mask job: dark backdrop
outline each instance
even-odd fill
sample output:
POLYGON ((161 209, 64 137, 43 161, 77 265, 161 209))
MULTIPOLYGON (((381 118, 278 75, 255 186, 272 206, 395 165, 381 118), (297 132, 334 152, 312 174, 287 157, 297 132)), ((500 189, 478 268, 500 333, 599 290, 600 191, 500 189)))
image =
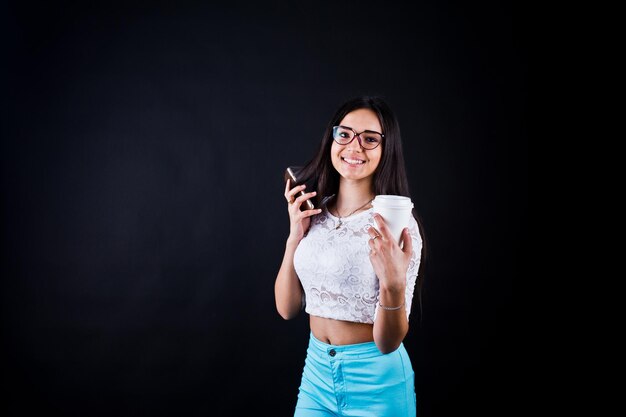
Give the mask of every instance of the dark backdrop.
POLYGON ((468 411, 480 414, 507 414, 512 380, 512 279, 521 273, 527 224, 526 52, 515 26, 517 11, 506 5, 476 3, 310 2, 244 4, 230 1, 221 6, 175 3, 16 3, 4 5, 5 76, 2 123, 2 342, 3 415, 23 415, 36 411, 72 416, 230 416, 253 415, 291 416, 294 407, 308 340, 308 315, 284 322, 275 311, 273 288, 289 229, 282 176, 285 166, 304 163, 312 157, 328 119, 342 101, 359 93, 385 96, 399 116, 412 196, 425 224, 430 251, 424 295, 423 323, 419 325, 415 307, 405 344, 414 364, 419 415, 446 416, 468 411))

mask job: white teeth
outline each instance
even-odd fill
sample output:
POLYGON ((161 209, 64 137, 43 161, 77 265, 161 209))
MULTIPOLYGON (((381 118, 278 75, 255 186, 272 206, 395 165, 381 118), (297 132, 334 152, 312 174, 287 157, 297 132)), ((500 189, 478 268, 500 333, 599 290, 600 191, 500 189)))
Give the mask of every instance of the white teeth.
POLYGON ((343 158, 343 160, 351 164, 363 164, 364 162, 365 161, 355 160, 343 158))

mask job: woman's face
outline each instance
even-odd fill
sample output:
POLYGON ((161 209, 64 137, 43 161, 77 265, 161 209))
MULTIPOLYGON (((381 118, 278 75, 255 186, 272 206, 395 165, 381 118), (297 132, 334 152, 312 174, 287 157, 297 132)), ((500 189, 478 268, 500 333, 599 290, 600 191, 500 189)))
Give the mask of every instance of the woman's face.
MULTIPOLYGON (((372 150, 366 150, 361 147, 357 137, 355 137, 348 145, 341 145, 333 140, 331 151, 331 157, 332 163, 335 168, 343 178, 352 180, 373 179, 373 175, 381 159, 383 144, 381 144, 372 150), (365 161, 363 163, 353 164, 349 163, 344 159, 365 161)), ((383 133, 381 125, 376 114, 371 109, 358 109, 349 113, 340 121, 339 125, 349 127, 358 133, 368 130, 383 133)))

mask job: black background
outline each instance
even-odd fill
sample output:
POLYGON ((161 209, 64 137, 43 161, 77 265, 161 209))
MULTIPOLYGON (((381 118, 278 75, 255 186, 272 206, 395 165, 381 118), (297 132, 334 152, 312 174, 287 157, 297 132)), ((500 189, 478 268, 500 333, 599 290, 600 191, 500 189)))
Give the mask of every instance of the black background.
POLYGON ((92 2, 4 4, 5 77, 2 129, 2 343, 3 415, 21 415, 42 410, 55 415, 235 416, 250 415, 290 416, 293 412, 308 340, 308 315, 284 322, 275 311, 273 288, 289 229, 282 177, 285 166, 302 164, 312 157, 328 119, 343 100, 358 94, 379 94, 386 98, 399 117, 413 201, 424 222, 429 246, 422 325, 415 316, 405 343, 415 369, 419 416, 446 416, 468 411, 483 414, 508 414, 514 373, 512 353, 512 282, 521 272, 527 225, 527 55, 517 25, 519 11, 507 5, 483 3, 305 2, 240 3, 235 1, 216 5, 177 2, 107 3, 96 7, 92 2))

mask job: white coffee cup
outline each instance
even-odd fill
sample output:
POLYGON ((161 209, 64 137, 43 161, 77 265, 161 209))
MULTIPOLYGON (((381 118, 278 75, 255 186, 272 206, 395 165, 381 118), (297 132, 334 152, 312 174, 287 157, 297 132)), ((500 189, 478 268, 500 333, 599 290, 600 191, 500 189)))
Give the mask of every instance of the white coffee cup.
POLYGON ((372 204, 374 212, 380 214, 391 232, 396 242, 400 245, 400 239, 403 229, 409 226, 410 219, 414 205, 409 197, 400 196, 398 195, 377 195, 373 201, 372 204))

